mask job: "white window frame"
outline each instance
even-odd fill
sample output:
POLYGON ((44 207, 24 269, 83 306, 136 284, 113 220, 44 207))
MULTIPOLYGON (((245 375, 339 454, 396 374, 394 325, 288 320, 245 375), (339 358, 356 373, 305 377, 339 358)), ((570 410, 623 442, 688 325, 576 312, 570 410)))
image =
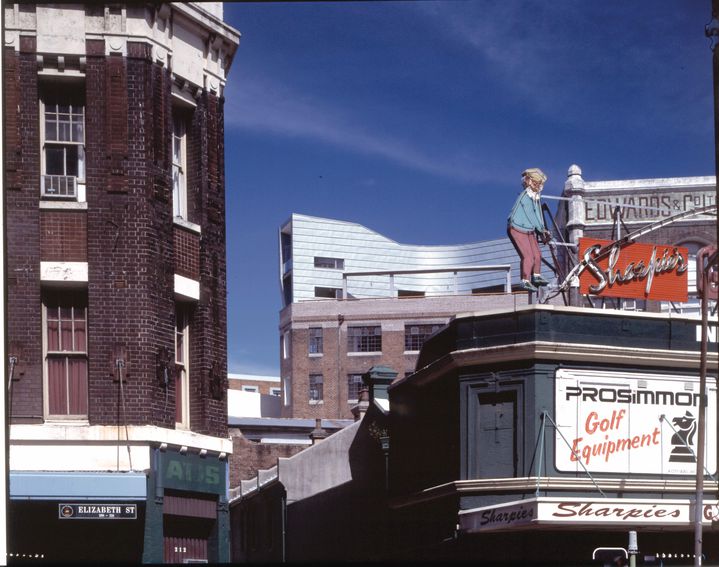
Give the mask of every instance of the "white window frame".
POLYGON ((309 403, 313 405, 316 404, 322 404, 324 396, 324 379, 323 374, 317 373, 309 374, 308 385, 308 395, 309 403), (313 389, 318 392, 314 398, 312 395, 313 389))
MULTIPOLYGON (((87 123, 86 118, 86 100, 82 105, 82 140, 59 141, 55 140, 47 141, 46 123, 47 101, 45 95, 41 93, 38 98, 39 106, 40 135, 41 189, 41 198, 45 200, 58 200, 86 202, 86 156, 85 152, 87 123), (46 152, 49 145, 63 147, 74 146, 78 147, 78 173, 76 177, 72 176, 52 174, 47 174, 47 161, 46 152), (54 196, 46 194, 45 187, 46 179, 52 175, 74 180, 75 188, 75 196, 60 195, 54 196)), ((63 89, 67 84, 59 83, 51 88, 63 89)), ((71 89, 80 88, 80 85, 71 85, 71 89)), ((45 85, 45 89, 50 88, 45 85)))
POLYGON ((176 429, 190 429, 190 389, 189 385, 190 379, 189 348, 190 342, 189 338, 190 332, 190 328, 189 305, 178 302, 175 309, 176 317, 174 338, 175 336, 175 363, 181 390, 181 421, 174 420, 176 429), (182 359, 178 360, 178 354, 176 346, 180 335, 182 343, 182 359))
POLYGON ((291 390, 291 378, 286 376, 283 380, 283 406, 290 406, 291 404, 292 393, 291 390))
POLYGON ((289 358, 290 351, 289 338, 289 331, 282 332, 281 342, 282 354, 282 358, 285 360, 289 358))
POLYGON ((188 220, 187 211, 187 141, 188 117, 182 110, 175 108, 172 114, 172 195, 173 218, 177 219, 188 220))
POLYGON ((270 387, 269 392, 271 396, 281 397, 282 393, 282 389, 279 387, 270 387))
POLYGON ((347 388, 348 386, 347 399, 348 403, 357 403, 359 398, 359 393, 362 389, 363 383, 362 377, 362 373, 353 372, 355 373, 349 373, 345 376, 347 376, 347 388), (358 394, 357 398, 350 398, 350 384, 349 380, 350 376, 359 376, 360 378, 358 383, 358 394))
POLYGON ((346 335, 347 337, 347 351, 348 355, 367 354, 382 354, 383 334, 381 324, 361 324, 359 325, 350 325, 347 329, 346 335), (379 350, 371 350, 368 348, 361 348, 363 343, 374 343, 379 342, 379 350), (373 329, 373 333, 369 335, 369 329, 373 329), (360 348, 355 349, 356 346, 360 348), (376 331, 378 328, 379 332, 376 331))
POLYGON ((322 327, 308 327, 308 355, 311 357, 319 357, 323 356, 324 346, 324 331, 322 327), (313 336, 313 332, 317 332, 315 331, 319 331, 319 336, 313 336), (313 350, 313 345, 314 343, 315 350, 313 350))

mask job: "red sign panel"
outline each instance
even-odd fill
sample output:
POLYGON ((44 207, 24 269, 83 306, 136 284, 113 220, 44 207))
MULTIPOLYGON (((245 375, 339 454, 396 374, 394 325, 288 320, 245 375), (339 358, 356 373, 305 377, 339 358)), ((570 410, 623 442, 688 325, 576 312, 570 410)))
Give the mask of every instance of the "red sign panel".
POLYGON ((579 260, 584 263, 583 268, 579 273, 580 293, 609 297, 633 298, 682 302, 687 301, 688 279, 688 250, 683 247, 638 243, 627 244, 621 247, 617 244, 610 249, 608 253, 597 259, 599 252, 611 245, 611 241, 588 238, 581 238, 579 244, 579 260))

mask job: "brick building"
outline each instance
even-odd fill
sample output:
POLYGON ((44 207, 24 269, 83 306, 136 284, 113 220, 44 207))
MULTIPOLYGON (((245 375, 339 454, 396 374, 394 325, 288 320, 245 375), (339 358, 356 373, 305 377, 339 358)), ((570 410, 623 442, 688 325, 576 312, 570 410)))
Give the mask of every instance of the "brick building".
POLYGON ((217 3, 4 5, 4 177, 7 242, 7 320, 11 384, 9 399, 10 463, 9 554, 38 554, 49 560, 222 561, 228 557, 226 487, 230 446, 226 420, 226 306, 223 89, 240 34, 222 21, 222 3, 217 3))

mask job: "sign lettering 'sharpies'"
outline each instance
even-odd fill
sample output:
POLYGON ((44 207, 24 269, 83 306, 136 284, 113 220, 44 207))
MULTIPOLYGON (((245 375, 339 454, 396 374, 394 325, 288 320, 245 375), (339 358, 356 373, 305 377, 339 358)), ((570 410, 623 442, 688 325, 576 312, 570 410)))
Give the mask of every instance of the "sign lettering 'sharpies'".
MULTIPOLYGON (((459 514, 460 531, 469 532, 525 530, 537 526, 564 526, 575 527, 579 525, 611 526, 626 529, 630 526, 690 526, 694 516, 694 503, 691 499, 671 500, 663 500, 659 498, 603 498, 579 497, 575 498, 561 497, 537 497, 521 501, 515 501, 463 511, 459 514)), ((708 500, 703 502, 702 513, 702 523, 709 525, 719 518, 719 503, 715 500, 708 500)))
POLYGON ((688 249, 676 246, 635 243, 622 246, 614 245, 609 255, 599 260, 596 259, 598 251, 613 241, 590 238, 579 238, 579 260, 587 263, 579 273, 580 294, 593 294, 601 296, 686 302, 688 290, 688 249))
MULTIPOLYGON (((657 375, 638 373, 564 369, 559 369, 556 375, 555 398, 555 416, 558 427, 555 437, 555 458, 557 470, 565 472, 583 471, 608 473, 694 475, 696 468, 698 412, 701 401, 698 377, 657 375)), ((707 390, 706 468, 713 474, 716 470, 716 378, 709 378, 707 390)))

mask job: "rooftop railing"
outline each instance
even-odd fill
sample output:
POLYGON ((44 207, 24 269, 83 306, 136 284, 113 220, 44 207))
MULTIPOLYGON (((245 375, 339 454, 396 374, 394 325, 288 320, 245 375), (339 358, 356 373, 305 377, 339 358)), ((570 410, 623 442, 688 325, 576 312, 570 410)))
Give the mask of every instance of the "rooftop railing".
POLYGON ((383 276, 389 276, 389 292, 391 297, 396 297, 397 293, 394 280, 395 276, 402 275, 432 274, 439 273, 449 273, 453 274, 453 291, 454 295, 459 295, 459 291, 457 275, 464 272, 506 272, 506 278, 505 289, 506 293, 511 293, 511 265, 507 264, 500 264, 496 265, 482 265, 439 268, 409 269, 354 272, 347 272, 343 273, 342 290, 342 297, 347 298, 348 279, 352 277, 383 276))

